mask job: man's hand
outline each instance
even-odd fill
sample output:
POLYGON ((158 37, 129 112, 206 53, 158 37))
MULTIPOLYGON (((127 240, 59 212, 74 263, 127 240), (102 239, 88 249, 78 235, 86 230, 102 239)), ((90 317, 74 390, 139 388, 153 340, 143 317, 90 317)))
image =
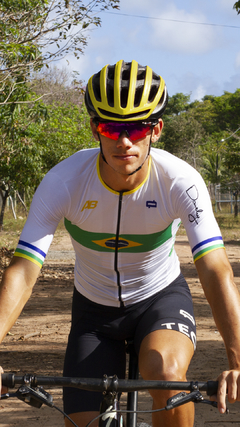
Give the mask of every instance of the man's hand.
POLYGON ((220 413, 225 413, 227 408, 226 407, 226 397, 228 397, 229 403, 235 403, 236 401, 240 401, 240 369, 238 370, 234 370, 224 371, 218 378, 218 390, 217 395, 211 396, 211 400, 214 400, 218 402, 218 409, 220 413))
POLYGON ((238 289, 234 282, 233 272, 224 249, 218 249, 207 254, 203 257, 196 261, 196 266, 201 283, 206 297, 210 305, 216 325, 224 341, 226 349, 230 369, 222 373, 218 378, 219 384, 217 396, 213 396, 211 400, 217 400, 219 412, 223 414, 226 410, 226 395, 230 404, 240 400, 240 318, 239 314, 240 310, 240 297, 238 289))

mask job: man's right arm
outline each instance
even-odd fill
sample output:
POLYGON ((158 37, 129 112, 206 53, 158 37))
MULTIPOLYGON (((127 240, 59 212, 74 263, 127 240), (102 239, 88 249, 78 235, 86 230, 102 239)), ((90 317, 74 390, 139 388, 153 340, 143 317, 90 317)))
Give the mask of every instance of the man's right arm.
POLYGON ((0 343, 11 328, 19 316, 24 306, 32 293, 32 289, 37 279, 40 269, 37 265, 25 259, 17 257, 13 257, 9 267, 4 272, 0 289, 0 343))
POLYGON ((36 281, 40 271, 40 267, 28 260, 14 256, 9 266, 4 272, 0 289, 0 343, 2 341, 13 325, 19 316, 24 306, 31 295, 33 287, 36 281))

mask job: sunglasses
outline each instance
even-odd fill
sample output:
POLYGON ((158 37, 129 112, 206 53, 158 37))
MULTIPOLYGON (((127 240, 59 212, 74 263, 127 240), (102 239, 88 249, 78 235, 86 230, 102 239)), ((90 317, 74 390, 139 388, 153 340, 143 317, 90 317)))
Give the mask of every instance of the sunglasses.
POLYGON ((96 128, 97 132, 102 135, 114 140, 118 140, 122 132, 126 132, 127 135, 130 140, 135 141, 144 138, 149 132, 157 123, 147 123, 139 122, 141 123, 129 122, 120 123, 118 122, 96 122, 96 128))

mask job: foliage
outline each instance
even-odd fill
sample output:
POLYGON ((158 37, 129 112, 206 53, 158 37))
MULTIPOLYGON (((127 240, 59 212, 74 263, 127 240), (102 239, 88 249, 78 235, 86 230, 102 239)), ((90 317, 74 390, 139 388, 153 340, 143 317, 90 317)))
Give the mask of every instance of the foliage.
POLYGON ((239 121, 240 113, 240 89, 237 89, 234 93, 224 92, 223 96, 213 97, 212 102, 216 117, 216 121, 215 123, 219 130, 224 131, 228 129, 237 129, 240 125, 240 119, 239 121))
POLYGON ((234 213, 236 217, 238 213, 238 202, 240 191, 240 88, 233 93, 226 92, 221 96, 216 97, 211 95, 205 96, 202 101, 189 102, 190 97, 181 93, 175 95, 169 99, 169 104, 164 117, 164 127, 161 141, 163 148, 172 153, 185 160, 200 171, 209 189, 213 189, 216 184, 220 184, 222 191, 230 191, 234 201, 234 213))
POLYGON ((229 171, 240 174, 240 137, 234 136, 236 137, 233 137, 227 141, 227 150, 225 155, 224 162, 225 168, 229 171))
POLYGON ((40 102, 34 102, 31 104, 27 104, 13 108, 12 104, 2 106, 2 112, 0 107, 0 124, 2 131, 0 135, 1 140, 0 151, 0 191, 3 200, 2 209, 0 216, 0 230, 3 222, 4 211, 7 197, 16 191, 33 192, 49 169, 57 163, 80 149, 92 146, 94 144, 89 124, 89 119, 85 108, 83 104, 79 106, 72 104, 58 104, 47 105, 40 102))
MULTIPOLYGON (((47 144, 37 145, 34 136, 33 128, 39 129, 38 125, 42 126, 42 119, 47 116, 46 105, 39 101, 46 93, 37 94, 34 90, 35 74, 51 61, 58 59, 69 53, 73 53, 78 59, 87 43, 87 28, 100 25, 100 20, 96 13, 109 7, 118 8, 119 0, 91 0, 87 2, 80 0, 2 0, 0 6, 0 136, 1 140, 0 153, 0 195, 2 199, 2 206, 0 214, 0 230, 2 225, 6 201, 12 190, 25 189, 34 189, 38 183, 47 167, 64 154, 57 148, 50 158, 46 153, 49 148, 47 144)), ((60 138, 59 132, 55 130, 53 141, 60 138)), ((72 110, 73 115, 72 122, 76 117, 76 112, 72 110)), ((77 132, 73 124, 72 134, 77 132)), ((80 143, 75 134, 76 145, 80 143)), ((68 116, 66 112, 64 122, 68 116)), ((68 132, 71 127, 68 123, 68 132)), ((63 135, 67 138, 65 130, 63 135)), ((70 147, 68 140, 66 145, 70 147)))
POLYGON ((234 4, 233 8, 236 9, 237 13, 240 14, 240 0, 238 1, 234 4))
POLYGON ((165 124, 162 139, 163 139, 164 147, 166 150, 176 155, 189 163, 197 169, 199 169, 201 164, 201 152, 200 148, 205 142, 204 138, 205 136, 205 132, 203 127, 200 122, 196 120, 192 111, 188 111, 179 115, 172 116, 165 119, 165 124))
POLYGON ((166 115, 172 116, 174 115, 178 115, 183 112, 187 110, 189 106, 190 99, 190 95, 185 95, 182 93, 178 93, 169 98, 168 103, 166 110, 166 115))
POLYGON ((189 105, 189 111, 190 111, 194 114, 194 118, 203 125, 205 132, 209 135, 213 135, 211 134, 218 132, 217 121, 218 114, 213 102, 212 98, 208 97, 202 101, 195 101, 189 105))
POLYGON ((31 109, 27 108, 26 106, 16 113, 14 119, 10 132, 5 140, 2 133, 2 142, 0 152, 0 179, 4 191, 9 190, 35 189, 47 171, 57 163, 80 149, 88 147, 93 144, 88 117, 84 106, 80 108, 71 104, 61 106, 51 105, 47 107, 43 104, 38 104, 34 103, 31 109), (44 115, 44 121, 40 119, 44 115))
POLYGON ((29 131, 31 134, 31 139, 34 145, 41 154, 41 173, 42 177, 46 174, 48 170, 64 159, 73 154, 80 149, 93 147, 97 144, 93 138, 89 123, 89 117, 84 104, 79 108, 78 106, 71 104, 67 104, 59 105, 53 104, 48 106, 48 119, 41 125, 31 125, 29 131))
POLYGON ((59 105, 66 104, 73 104, 81 106, 83 99, 84 89, 83 82, 77 79, 78 76, 74 73, 70 75, 66 67, 60 69, 56 66, 49 67, 43 67, 41 72, 35 74, 32 82, 34 91, 37 95, 38 98, 44 95, 44 103, 47 105, 55 103, 59 105))
MULTIPOLYGON (((86 29, 92 25, 96 26, 100 25, 100 19, 94 14, 109 7, 118 8, 119 0, 93 0, 89 2, 81 0, 2 0, 0 6, 0 85, 1 103, 11 103, 16 102, 15 92, 18 91, 19 86, 25 84, 29 81, 32 72, 40 69, 43 65, 62 57, 71 52, 78 58, 86 45, 87 41, 87 36, 86 29)), ((20 92, 17 98, 18 102, 26 102, 20 98, 20 92)))

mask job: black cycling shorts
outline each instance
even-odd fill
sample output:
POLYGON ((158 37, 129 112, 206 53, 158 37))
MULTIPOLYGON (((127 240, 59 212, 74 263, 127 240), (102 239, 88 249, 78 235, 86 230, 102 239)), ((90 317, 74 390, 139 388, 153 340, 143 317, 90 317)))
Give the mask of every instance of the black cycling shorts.
MULTIPOLYGON (((64 376, 102 378, 104 374, 111 376, 116 374, 120 378, 125 378, 126 355, 125 350, 125 339, 133 338, 135 348, 138 354, 143 338, 152 331, 162 329, 172 329, 185 334, 191 339, 195 348, 196 342, 196 332, 191 293, 184 278, 181 273, 169 286, 151 297, 138 303, 125 307, 118 308, 100 305, 90 301, 83 296, 75 289, 73 294, 72 317, 72 324, 65 357, 64 370, 64 376)), ((102 398, 102 393, 96 392, 84 391, 72 388, 63 388, 64 411, 68 414, 85 411, 98 411, 102 398)))

